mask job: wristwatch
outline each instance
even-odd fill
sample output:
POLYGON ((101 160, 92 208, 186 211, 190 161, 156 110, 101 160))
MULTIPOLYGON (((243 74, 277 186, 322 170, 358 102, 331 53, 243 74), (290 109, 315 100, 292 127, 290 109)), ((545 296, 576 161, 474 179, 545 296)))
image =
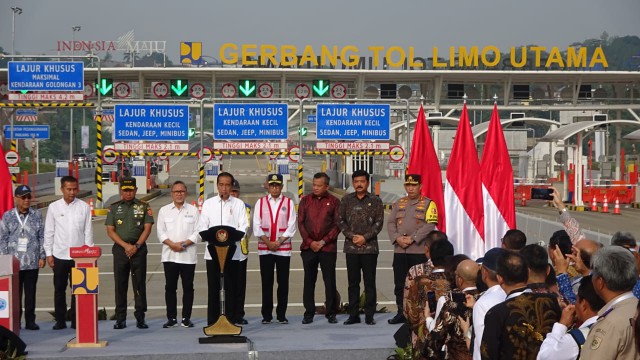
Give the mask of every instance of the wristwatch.
POLYGON ((138 243, 135 243, 135 247, 138 249, 140 249, 142 245, 138 243))
POLYGON ((181 246, 183 249, 184 250, 188 249, 187 248, 187 244, 183 242, 181 245, 181 246))

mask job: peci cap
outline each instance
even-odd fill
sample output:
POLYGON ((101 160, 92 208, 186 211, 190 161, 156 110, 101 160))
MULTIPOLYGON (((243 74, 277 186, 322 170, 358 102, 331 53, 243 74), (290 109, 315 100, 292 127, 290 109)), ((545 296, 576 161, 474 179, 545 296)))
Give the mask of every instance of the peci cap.
POLYGON ((280 174, 269 174, 267 180, 268 184, 277 184, 282 185, 283 183, 283 176, 280 174))
POLYGON ((238 181, 234 179, 232 186, 232 191, 240 191, 240 185, 238 181))
POLYGON ((25 185, 21 185, 15 189, 14 196, 19 197, 29 194, 32 192, 29 186, 25 185))
POLYGON ((120 189, 123 190, 135 190, 136 188, 136 179, 131 177, 125 177, 120 180, 120 189))
POLYGON ((408 174, 406 175, 405 176, 405 180, 404 184, 406 185, 409 184, 413 185, 417 185, 421 183, 421 175, 415 174, 408 174))
POLYGON ((486 252, 483 258, 483 260, 482 265, 488 268, 489 270, 496 271, 497 264, 497 260, 501 254, 502 255, 505 251, 505 250, 501 248, 492 248, 486 252))

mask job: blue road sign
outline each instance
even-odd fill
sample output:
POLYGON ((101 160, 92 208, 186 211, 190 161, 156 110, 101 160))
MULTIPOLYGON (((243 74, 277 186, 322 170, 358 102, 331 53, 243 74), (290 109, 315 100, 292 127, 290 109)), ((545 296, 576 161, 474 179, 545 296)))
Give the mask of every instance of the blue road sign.
POLYGON ((318 104, 316 109, 317 123, 317 139, 338 140, 388 140, 390 137, 390 104, 318 104))
POLYGON ((8 64, 8 91, 84 91, 84 71, 82 62, 54 62, 44 61, 40 62, 28 61, 10 61, 8 64))
POLYGON ((287 104, 272 103, 270 104, 254 104, 215 104, 214 109, 214 139, 227 140, 280 140, 287 139, 288 135, 288 108, 287 104))
POLYGON ((316 115, 308 115, 307 117, 307 121, 310 123, 315 123, 317 122, 317 118, 316 115))
POLYGON ((38 116, 38 109, 16 109, 15 115, 18 116, 38 116))
POLYGON ((4 135, 6 139, 33 139, 31 138, 40 139, 50 139, 50 125, 13 125, 13 136, 11 136, 11 125, 4 125, 4 135))
POLYGON ((188 141, 189 126, 188 124, 189 112, 188 105, 150 105, 128 104, 116 104, 114 107, 115 112, 114 127, 114 141, 188 141))

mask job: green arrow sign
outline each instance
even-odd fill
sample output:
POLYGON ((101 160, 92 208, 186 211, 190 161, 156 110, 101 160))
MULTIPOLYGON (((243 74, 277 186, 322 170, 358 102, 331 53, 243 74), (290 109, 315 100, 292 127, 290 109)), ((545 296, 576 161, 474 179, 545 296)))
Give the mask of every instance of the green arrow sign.
POLYGON ((328 82, 325 86, 324 81, 325 80, 317 80, 317 85, 315 84, 313 85, 313 89, 315 93, 319 96, 324 96, 329 90, 329 86, 328 82))
POLYGON ((253 82, 249 80, 245 80, 244 85, 242 84, 239 85, 239 89, 245 97, 249 97, 256 89, 256 85, 251 83, 253 82))
POLYGON ((176 85, 171 85, 171 88, 176 95, 179 96, 180 96, 187 90, 188 86, 186 83, 183 88, 182 84, 182 80, 176 80, 176 85))
POLYGON ((101 79, 101 83, 98 87, 99 90, 102 95, 106 95, 107 94, 112 90, 113 86, 113 83, 109 84, 107 79, 101 79))

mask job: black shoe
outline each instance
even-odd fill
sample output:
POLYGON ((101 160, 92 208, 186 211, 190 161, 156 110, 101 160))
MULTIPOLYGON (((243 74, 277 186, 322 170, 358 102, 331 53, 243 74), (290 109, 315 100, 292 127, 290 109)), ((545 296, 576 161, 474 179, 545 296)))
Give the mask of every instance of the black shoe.
POLYGON ((314 319, 313 320, 313 316, 304 316, 303 321, 302 319, 302 324, 308 324, 313 323, 314 319))
POLYGON ((163 323, 163 328, 170 328, 175 327, 179 324, 178 323, 176 319, 169 319, 164 325, 163 323))
POLYGON ((376 325, 376 321, 375 321, 372 316, 371 318, 367 318, 365 319, 365 323, 368 325, 376 325))
POLYGON ((117 330, 124 329, 126 328, 126 323, 123 319, 123 321, 116 321, 116 322, 113 327, 113 328, 117 330))
POLYGON ((271 324, 272 320, 270 319, 262 319, 261 323, 264 324, 271 324))
POLYGON ((181 326, 185 328, 190 328, 194 327, 194 324, 189 320, 191 319, 183 318, 181 322, 181 326))
POLYGON ((342 324, 347 325, 349 325, 359 323, 361 322, 360 318, 357 316, 349 316, 349 318, 342 324))
POLYGON ((65 322, 56 322, 54 326, 51 328, 54 330, 59 330, 67 328, 67 326, 65 322))
POLYGON ((247 320, 243 318, 241 318, 237 319, 234 323, 237 325, 247 325, 248 323, 248 321, 247 320))
POLYGON ((338 322, 336 318, 336 315, 332 314, 326 316, 329 323, 332 324, 336 324, 338 322))
POLYGON ((289 323, 288 319, 284 318, 280 318, 282 319, 278 319, 278 323, 281 324, 287 324, 289 323))
POLYGON ((28 323, 25 325, 25 329, 30 330, 40 330, 40 327, 35 323, 28 323))
POLYGON ((403 314, 397 313, 393 318, 388 320, 388 324, 400 324, 405 322, 406 320, 403 314))
POLYGON ((140 320, 142 321, 137 321, 136 327, 139 329, 148 329, 149 327, 144 320, 140 320))

